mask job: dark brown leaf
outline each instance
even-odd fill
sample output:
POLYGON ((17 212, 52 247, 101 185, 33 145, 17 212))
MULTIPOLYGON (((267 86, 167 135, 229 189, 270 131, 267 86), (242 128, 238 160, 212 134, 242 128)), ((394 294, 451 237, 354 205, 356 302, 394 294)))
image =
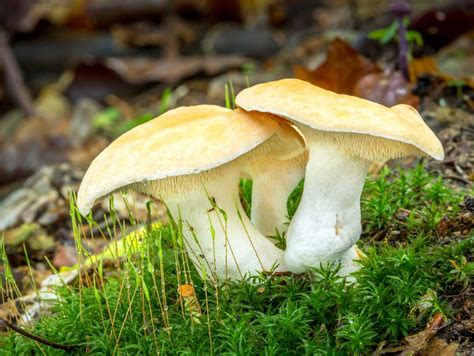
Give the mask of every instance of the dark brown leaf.
POLYGON ((380 69, 372 62, 358 53, 358 52, 341 39, 336 38, 332 43, 329 48, 326 60, 319 67, 314 70, 309 70, 301 66, 295 66, 294 71, 295 77, 309 82, 313 84, 332 91, 343 94, 353 94, 354 88, 360 79, 371 73, 379 73, 380 69))

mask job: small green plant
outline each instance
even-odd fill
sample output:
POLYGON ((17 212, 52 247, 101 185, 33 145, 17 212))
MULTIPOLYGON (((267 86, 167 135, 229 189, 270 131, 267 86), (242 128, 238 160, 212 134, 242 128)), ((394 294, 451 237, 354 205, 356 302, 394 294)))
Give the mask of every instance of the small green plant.
POLYGON ((391 9, 396 18, 391 25, 385 28, 375 30, 369 33, 368 37, 379 41, 383 45, 385 45, 394 39, 398 42, 399 51, 398 56, 398 66, 405 79, 409 79, 408 74, 408 64, 412 59, 413 49, 415 45, 419 46, 423 46, 423 39, 421 34, 417 31, 411 30, 406 30, 409 26, 409 19, 407 16, 410 12, 408 3, 394 0, 391 5, 391 9))
MULTIPOLYGON (((474 234, 442 244, 433 239, 432 224, 427 224, 433 217, 434 212, 422 212, 429 208, 447 215, 455 214, 463 193, 444 186, 441 181, 419 166, 411 170, 382 171, 378 177, 368 179, 362 198, 362 215, 365 230, 363 247, 367 257, 360 260, 362 268, 354 274, 355 283, 338 275, 338 265, 322 265, 310 275, 276 276, 261 275, 245 281, 225 281, 218 286, 204 273, 203 279, 188 260, 182 237, 183 220, 170 216, 170 223, 157 228, 150 225, 135 237, 141 241, 140 245, 127 244, 117 272, 102 266, 83 277, 81 284, 57 290, 62 300, 53 308, 51 316, 42 318, 30 331, 52 341, 70 345, 78 345, 73 354, 155 354, 159 353, 202 354, 368 354, 383 340, 396 344, 406 336, 423 329, 432 316, 439 313, 449 319, 453 315, 448 296, 463 294, 470 286, 474 273, 471 260, 474 243, 474 234), (371 236, 393 224, 399 227, 409 222, 411 226, 406 233, 406 243, 369 243, 371 236), (202 316, 193 315, 177 288, 183 285, 192 285, 202 316), (402 222, 399 213, 406 217, 402 222)), ((9 354, 65 354, 65 352, 42 345, 20 335, 11 333, 0 339, 2 350, 9 354)), ((120 232, 120 223, 112 216, 107 219, 111 235, 120 232)), ((301 194, 301 183, 289 198, 288 207, 295 207, 301 194)), ((250 203, 251 181, 241 182, 244 200, 250 203)), ((83 223, 97 227, 93 220, 76 218, 77 229, 83 223)), ((72 207, 72 217, 78 212, 72 207)))
POLYGON ((463 94, 463 88, 468 85, 467 84, 465 80, 455 79, 448 81, 447 84, 450 87, 454 87, 456 90, 456 94, 458 98, 462 98, 463 94))
MULTIPOLYGON (((368 33, 368 37, 375 40, 379 41, 380 44, 385 45, 394 40, 398 42, 399 41, 398 34, 399 26, 399 22, 395 20, 387 27, 374 30, 368 33)), ((408 30, 406 33, 406 38, 411 47, 415 45, 422 46, 424 42, 421 33, 417 31, 413 30, 408 30)), ((403 22, 405 27, 409 27, 410 23, 409 19, 405 18, 403 22)))
POLYGON ((454 217, 459 211, 459 205, 467 192, 462 192, 451 189, 444 185, 440 179, 427 172, 423 165, 419 164, 416 168, 409 170, 400 170, 392 172, 387 168, 382 169, 377 180, 369 177, 366 182, 364 191, 361 199, 362 207, 362 223, 365 234, 382 231, 392 226, 404 231, 408 230, 413 234, 421 233, 433 237, 436 233, 435 228, 443 216, 454 217))
POLYGON ((231 80, 229 80, 228 83, 225 84, 225 107, 232 110, 236 108, 235 101, 236 94, 235 93, 233 84, 231 80))
MULTIPOLYGON (((147 122, 154 118, 156 116, 151 113, 146 113, 138 116, 130 120, 125 120, 121 112, 118 108, 111 106, 102 111, 93 118, 93 125, 94 129, 99 130, 112 137, 116 137, 128 131, 137 126, 147 122)), ((173 92, 170 87, 166 87, 162 93, 159 106, 158 115, 165 113, 170 107, 173 92)))

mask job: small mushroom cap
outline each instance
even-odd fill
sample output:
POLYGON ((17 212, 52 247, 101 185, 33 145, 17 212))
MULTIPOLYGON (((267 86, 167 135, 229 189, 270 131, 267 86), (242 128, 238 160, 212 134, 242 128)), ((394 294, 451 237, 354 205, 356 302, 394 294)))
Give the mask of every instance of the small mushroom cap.
POLYGON ((276 133, 280 129, 280 124, 260 113, 248 113, 240 109, 232 110, 212 105, 200 105, 174 109, 121 135, 106 148, 93 160, 84 177, 79 190, 77 204, 82 215, 88 213, 96 200, 124 187, 136 183, 154 181, 169 177, 196 174, 225 164, 250 151, 276 133))
MULTIPOLYGON (((415 155, 428 155, 439 160, 444 159, 444 151, 440 142, 415 109, 407 105, 401 104, 390 108, 367 100, 352 96, 339 94, 320 88, 302 80, 294 79, 285 79, 253 86, 244 90, 237 95, 236 100, 237 105, 247 111, 255 111, 277 115, 287 119, 298 125, 312 128, 326 133, 331 132, 350 134, 343 137, 352 137, 356 134, 364 134, 364 143, 368 150, 366 159, 383 159, 415 155), (370 136, 384 139, 385 146, 381 155, 377 155, 378 146, 370 136)), ((355 151, 360 153, 361 149, 355 151)))

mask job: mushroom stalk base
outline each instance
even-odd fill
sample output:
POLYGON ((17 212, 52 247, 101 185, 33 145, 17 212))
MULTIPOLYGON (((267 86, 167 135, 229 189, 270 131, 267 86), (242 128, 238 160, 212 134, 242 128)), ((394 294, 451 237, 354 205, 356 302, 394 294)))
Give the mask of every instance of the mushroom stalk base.
POLYGON ((215 279, 221 282, 226 279, 241 279, 245 276, 255 275, 262 271, 270 271, 277 266, 276 271, 286 271, 283 260, 283 251, 279 249, 268 239, 260 233, 252 224, 241 207, 238 188, 239 174, 231 169, 222 169, 217 178, 203 180, 202 184, 197 185, 183 196, 179 197, 163 197, 175 221, 181 219, 183 223, 183 233, 186 247, 190 258, 201 273, 203 268, 215 279))
POLYGON ((339 149, 329 140, 312 140, 310 147, 309 160, 306 168, 305 183, 301 202, 290 224, 287 234, 287 248, 285 252, 285 262, 290 271, 301 274, 311 268, 316 268, 323 264, 334 262, 341 263, 341 274, 346 275, 356 269, 356 264, 352 261, 356 256, 355 245, 361 234, 360 198, 370 161, 353 157, 339 149))

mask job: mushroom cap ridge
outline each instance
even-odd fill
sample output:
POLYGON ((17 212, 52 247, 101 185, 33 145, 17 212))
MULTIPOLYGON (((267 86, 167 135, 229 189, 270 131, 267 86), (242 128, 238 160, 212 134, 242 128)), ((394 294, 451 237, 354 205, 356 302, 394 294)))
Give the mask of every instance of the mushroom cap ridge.
POLYGON ((169 177, 196 174, 220 166, 245 154, 266 140, 278 131, 280 124, 276 121, 267 118, 260 113, 248 113, 240 109, 232 110, 212 105, 199 105, 190 107, 182 107, 170 111, 121 135, 107 147, 93 160, 84 177, 78 193, 78 207, 82 214, 88 213, 96 200, 126 186, 136 183, 154 181, 169 177))
MULTIPOLYGON (((302 80, 294 79, 282 79, 282 80, 255 85, 240 92, 236 98, 236 105, 247 111, 255 111, 274 114, 287 119, 297 124, 301 124, 320 131, 353 134, 362 134, 394 141, 406 144, 412 147, 406 147, 406 155, 414 155, 414 147, 420 150, 419 154, 425 154, 439 160, 444 159, 444 151, 440 142, 415 109, 407 105, 401 104, 391 108, 363 99, 352 96, 339 94, 320 88, 302 80)), ((397 144, 393 147, 397 150, 395 157, 404 156, 404 145, 397 144)))

